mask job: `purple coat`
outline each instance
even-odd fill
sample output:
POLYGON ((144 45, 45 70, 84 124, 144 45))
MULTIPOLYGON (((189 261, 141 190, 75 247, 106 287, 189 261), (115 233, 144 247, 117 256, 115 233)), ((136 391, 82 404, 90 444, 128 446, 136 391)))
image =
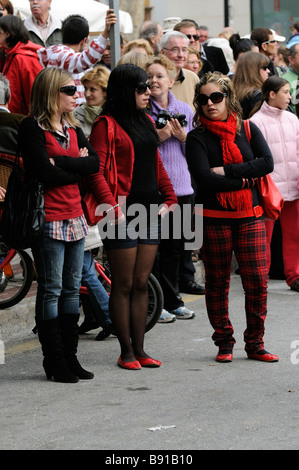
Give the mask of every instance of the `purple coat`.
MULTIPOLYGON (((185 143, 181 143, 178 139, 172 136, 160 144, 159 149, 163 163, 173 186, 176 196, 184 196, 193 194, 193 189, 191 183, 191 178, 185 155, 185 143)), ((173 114, 185 114, 186 116, 187 126, 185 127, 186 133, 193 129, 192 123, 193 115, 191 107, 187 104, 176 99, 174 95, 170 92, 168 92, 168 97, 169 103, 167 109, 169 111, 173 114)), ((150 98, 150 102, 152 110, 152 117, 155 122, 158 114, 162 109, 156 102, 152 96, 150 98)))

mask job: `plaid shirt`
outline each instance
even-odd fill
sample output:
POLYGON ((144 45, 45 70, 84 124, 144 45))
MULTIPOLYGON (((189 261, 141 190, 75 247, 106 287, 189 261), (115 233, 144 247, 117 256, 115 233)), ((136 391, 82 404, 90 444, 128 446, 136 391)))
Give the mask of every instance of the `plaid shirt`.
POLYGON ((65 220, 58 221, 46 222, 45 227, 45 235, 51 238, 68 242, 77 241, 85 237, 88 233, 88 226, 84 215, 76 218, 65 220))

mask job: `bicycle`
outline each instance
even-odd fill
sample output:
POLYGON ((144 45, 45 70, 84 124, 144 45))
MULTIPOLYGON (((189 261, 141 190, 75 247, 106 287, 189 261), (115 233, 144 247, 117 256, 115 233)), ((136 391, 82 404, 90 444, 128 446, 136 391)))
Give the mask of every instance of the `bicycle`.
MULTIPOLYGON (((31 287, 34 276, 34 266, 33 261, 29 254, 23 250, 8 249, 4 243, 0 240, 0 310, 14 306, 24 299, 31 287)), ((153 274, 150 274, 148 282, 148 309, 146 325, 146 332, 153 328, 160 316, 163 306, 163 293, 160 284, 153 274)), ((94 258, 96 272, 97 271, 100 280, 108 291, 111 285, 110 273, 108 265, 103 265, 94 258)), ((88 295, 87 288, 82 286, 79 293, 88 295)))

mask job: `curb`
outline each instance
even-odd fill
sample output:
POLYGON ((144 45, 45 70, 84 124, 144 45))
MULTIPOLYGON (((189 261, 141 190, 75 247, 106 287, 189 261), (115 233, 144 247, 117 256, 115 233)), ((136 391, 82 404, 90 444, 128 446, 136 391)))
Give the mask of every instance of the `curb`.
POLYGON ((18 304, 12 307, 8 308, 4 310, 0 310, 0 339, 4 342, 11 341, 20 337, 28 336, 35 324, 35 297, 30 297, 24 299, 18 304))

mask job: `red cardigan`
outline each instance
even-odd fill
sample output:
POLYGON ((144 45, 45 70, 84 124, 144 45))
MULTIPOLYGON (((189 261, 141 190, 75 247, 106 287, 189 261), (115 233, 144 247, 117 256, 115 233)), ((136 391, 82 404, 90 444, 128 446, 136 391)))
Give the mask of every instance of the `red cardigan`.
MULTIPOLYGON (((81 216, 83 212, 81 204, 81 198, 78 183, 74 183, 66 185, 50 188, 46 190, 44 195, 46 216, 46 221, 55 221, 74 218, 81 216)), ((70 138, 70 147, 67 149, 63 149, 62 147, 50 131, 44 131, 45 135, 47 152, 48 152, 49 158, 58 155, 69 156, 75 158, 74 155, 79 155, 79 150, 76 131, 72 128, 69 128, 70 138)))
MULTIPOLYGON (((114 207, 119 201, 119 197, 127 197, 130 192, 132 181, 134 161, 134 148, 132 140, 115 119, 109 116, 109 121, 114 128, 115 152, 115 156, 118 180, 116 197, 113 195, 104 175, 105 166, 110 145, 108 137, 108 132, 106 120, 99 117, 93 126, 90 138, 90 143, 100 157, 100 168, 99 172, 89 177, 91 188, 99 204, 106 204, 114 207)), ((161 157, 157 147, 156 158, 156 169, 157 187, 162 196, 163 202, 169 207, 177 203, 177 198, 175 194, 170 180, 162 162, 161 157)), ((115 210, 116 217, 119 217, 122 213, 119 206, 115 210)))

